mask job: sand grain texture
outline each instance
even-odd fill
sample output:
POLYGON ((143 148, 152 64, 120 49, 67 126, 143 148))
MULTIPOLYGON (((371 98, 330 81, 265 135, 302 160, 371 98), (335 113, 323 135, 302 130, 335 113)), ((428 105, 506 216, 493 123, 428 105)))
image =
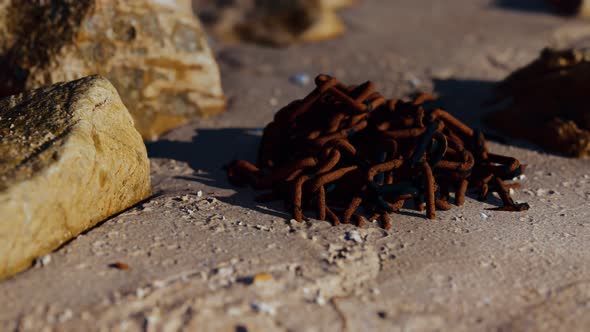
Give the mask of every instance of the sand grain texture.
POLYGON ((348 31, 342 37, 320 43, 294 45, 285 49, 218 43, 213 46, 224 78, 224 88, 230 98, 228 111, 205 121, 195 121, 174 130, 148 146, 155 197, 111 219, 52 254, 50 265, 29 270, 0 284, 0 330, 30 331, 50 327, 57 331, 88 330, 139 331, 149 330, 286 331, 522 331, 586 331, 589 323, 590 233, 590 161, 552 155, 522 141, 489 142, 490 152, 514 156, 528 166, 522 189, 513 194, 516 201, 529 203, 532 209, 521 214, 485 210, 499 205, 499 200, 492 197, 484 204, 469 194, 463 207, 437 213, 437 220, 427 220, 409 205, 394 216, 390 233, 369 222, 361 230, 349 224, 338 227, 312 219, 307 223, 290 223, 290 213, 282 203, 256 203, 254 190, 238 190, 229 184, 222 166, 234 159, 254 160, 260 139, 260 128, 272 120, 277 109, 295 99, 303 98, 312 87, 291 83, 291 75, 329 73, 348 83, 372 80, 385 97, 401 97, 418 89, 438 92, 444 107, 474 128, 484 128, 481 118, 487 110, 481 106, 493 95, 494 83, 536 58, 542 48, 554 42, 556 37, 574 41, 590 36, 586 21, 568 20, 541 10, 522 10, 486 0, 366 0, 340 12, 348 31), (131 269, 123 271, 108 267, 115 262, 127 263, 131 269), (270 274, 272 279, 254 280, 262 273, 270 274))

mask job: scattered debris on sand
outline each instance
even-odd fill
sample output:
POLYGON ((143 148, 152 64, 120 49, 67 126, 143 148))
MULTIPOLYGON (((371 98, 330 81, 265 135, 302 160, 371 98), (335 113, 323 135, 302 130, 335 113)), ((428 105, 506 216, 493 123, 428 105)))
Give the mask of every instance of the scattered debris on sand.
POLYGON ((508 102, 507 106, 486 116, 487 123, 493 128, 509 136, 526 139, 552 151, 573 157, 586 157, 590 155, 590 111, 587 105, 587 90, 590 85, 590 51, 583 49, 572 49, 562 50, 544 49, 541 53, 540 57, 528 65, 514 72, 498 85, 499 102, 508 102))
POLYGON ((244 160, 237 160, 228 165, 228 176, 232 184, 239 186, 250 185, 257 189, 272 191, 259 197, 260 200, 285 200, 291 204, 295 220, 304 221, 304 209, 315 208, 319 220, 329 220, 334 224, 354 222, 361 227, 365 220, 356 210, 362 206, 371 221, 380 217, 383 228, 391 228, 390 213, 399 211, 407 200, 413 199, 418 211, 426 210, 428 218, 435 219, 435 209, 450 210, 450 191, 455 189, 455 205, 462 205, 469 186, 478 189, 480 199, 485 200, 490 192, 497 192, 504 205, 494 210, 521 211, 528 209, 528 205, 515 203, 510 196, 509 190, 519 186, 503 183, 522 174, 525 168, 515 158, 489 153, 482 133, 470 128, 442 109, 428 107, 428 103, 436 99, 433 95, 423 94, 409 102, 394 99, 388 101, 376 91, 373 83, 367 82, 357 86, 347 86, 326 75, 316 77, 316 89, 303 99, 294 101, 275 114, 274 121, 266 126, 260 146, 256 166, 244 160))

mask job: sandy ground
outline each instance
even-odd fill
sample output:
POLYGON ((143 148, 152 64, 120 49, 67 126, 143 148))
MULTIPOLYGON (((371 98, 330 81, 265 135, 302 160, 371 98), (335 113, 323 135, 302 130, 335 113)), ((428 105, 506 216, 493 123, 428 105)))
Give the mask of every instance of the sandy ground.
POLYGON ((363 330, 404 331, 559 331, 584 330, 590 326, 590 160, 572 160, 545 153, 524 142, 491 143, 491 150, 517 157, 528 166, 528 174, 515 198, 529 203, 532 210, 522 213, 492 212, 484 210, 498 203, 492 199, 486 205, 469 198, 466 206, 439 213, 436 221, 430 221, 410 209, 394 216, 394 228, 388 233, 372 223, 359 230, 353 226, 331 227, 327 222, 290 223, 281 203, 261 205, 254 202, 252 189, 237 191, 228 184, 221 166, 235 158, 254 159, 261 127, 271 119, 275 110, 293 99, 302 97, 313 87, 293 85, 288 78, 295 73, 329 73, 350 84, 372 79, 385 96, 402 96, 416 89, 439 92, 446 107, 474 127, 481 127, 482 103, 489 99, 492 83, 535 57, 544 45, 582 44, 590 37, 590 23, 557 17, 527 1, 452 0, 368 0, 342 13, 349 31, 344 37, 318 44, 294 46, 287 49, 273 49, 247 45, 215 45, 229 102, 228 112, 218 118, 190 123, 149 146, 155 197, 111 219, 70 242, 35 267, 0 284, 0 331, 45 330, 250 331, 358 331, 363 330), (114 261, 129 264, 129 271, 109 268, 114 261))

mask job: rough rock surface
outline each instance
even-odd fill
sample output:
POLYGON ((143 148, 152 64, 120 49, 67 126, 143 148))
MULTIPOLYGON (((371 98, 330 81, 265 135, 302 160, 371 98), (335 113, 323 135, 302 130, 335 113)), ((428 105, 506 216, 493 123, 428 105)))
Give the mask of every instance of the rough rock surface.
POLYGON ((65 242, 110 216, 123 210, 148 197, 150 193, 149 165, 145 147, 140 136, 133 126, 133 121, 113 86, 104 78, 92 76, 80 80, 39 89, 0 100, 0 279, 20 271, 27 267, 36 257, 47 254, 65 242))
POLYGON ((298 42, 310 42, 323 40, 340 35, 344 30, 344 25, 334 11, 352 4, 353 0, 235 0, 231 1, 209 0, 195 0, 195 8, 207 25, 211 27, 214 34, 227 41, 243 40, 278 46, 284 46, 298 42))
POLYGON ((109 79, 117 89, 135 120, 136 126, 144 138, 151 139, 193 117, 215 114, 223 110, 225 106, 217 64, 213 57, 199 22, 190 9, 190 1, 184 0, 158 1, 119 1, 99 0, 29 1, 1 0, 0 5, 0 31, 3 37, 0 43, 0 95, 11 95, 28 89, 63 81, 68 81, 93 74, 100 74, 109 79))

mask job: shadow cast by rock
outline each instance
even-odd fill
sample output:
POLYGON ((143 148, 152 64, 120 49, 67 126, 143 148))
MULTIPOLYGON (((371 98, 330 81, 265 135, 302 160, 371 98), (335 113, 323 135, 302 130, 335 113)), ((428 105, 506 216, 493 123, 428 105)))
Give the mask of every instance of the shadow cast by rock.
POLYGON ((550 14, 555 14, 557 13, 554 7, 553 7, 545 0, 495 0, 493 5, 498 8, 509 10, 550 14))
POLYGON ((188 180, 201 181, 212 186, 225 189, 232 188, 225 175, 224 166, 236 159, 254 160, 260 139, 261 130, 246 128, 225 128, 223 129, 198 129, 190 142, 181 141, 163 140, 147 143, 148 154, 150 158, 165 158, 185 162, 195 171, 202 171, 203 175, 192 177, 180 177, 188 180))
POLYGON ((448 111, 456 117, 468 125, 476 129, 481 129, 484 127, 481 119, 489 110, 484 106, 494 98, 494 82, 490 81, 459 79, 434 79, 433 82, 435 91, 440 98, 436 101, 437 105, 448 111))
POLYGON ((261 193, 249 188, 241 188, 232 186, 229 182, 224 167, 234 159, 243 159, 251 161, 255 160, 262 130, 254 128, 225 128, 221 129, 199 129, 189 142, 184 141, 160 140, 146 144, 149 158, 162 158, 185 162, 197 173, 193 176, 178 176, 174 178, 190 181, 196 181, 215 188, 237 190, 234 195, 222 197, 217 197, 220 201, 280 217, 288 219, 290 215, 286 211, 281 202, 274 202, 261 204, 255 201, 255 197, 261 193))
POLYGON ((489 81, 474 80, 452 79, 443 80, 435 79, 433 81, 436 93, 440 96, 436 106, 439 106, 448 111, 462 121, 472 128, 481 130, 485 135, 488 140, 502 144, 515 146, 526 149, 544 153, 554 154, 545 150, 533 143, 520 139, 515 139, 500 133, 486 125, 483 119, 488 113, 505 106, 501 104, 493 105, 495 82, 489 81))

